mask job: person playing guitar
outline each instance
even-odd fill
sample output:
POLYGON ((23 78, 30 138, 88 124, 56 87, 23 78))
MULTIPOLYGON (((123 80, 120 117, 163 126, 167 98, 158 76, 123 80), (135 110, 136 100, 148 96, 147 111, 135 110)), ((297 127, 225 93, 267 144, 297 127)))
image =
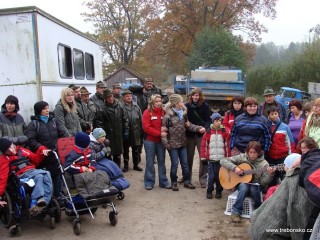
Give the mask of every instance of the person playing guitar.
MULTIPOLYGON (((263 187, 267 186, 272 179, 276 168, 269 167, 268 162, 264 158, 263 152, 260 143, 256 141, 252 141, 248 143, 248 144, 244 153, 231 157, 223 158, 220 161, 221 166, 229 170, 233 171, 239 176, 243 176, 245 172, 239 165, 245 163, 249 164, 253 169, 263 169, 262 171, 258 171, 254 174, 249 184, 249 181, 240 183, 237 187, 238 193, 236 201, 232 208, 231 215, 231 221, 235 223, 239 223, 243 208, 243 202, 249 193, 254 203, 254 207, 257 208, 261 205, 261 190, 260 186, 263 187)), ((223 185, 221 179, 222 176, 219 176, 222 185, 223 185)))

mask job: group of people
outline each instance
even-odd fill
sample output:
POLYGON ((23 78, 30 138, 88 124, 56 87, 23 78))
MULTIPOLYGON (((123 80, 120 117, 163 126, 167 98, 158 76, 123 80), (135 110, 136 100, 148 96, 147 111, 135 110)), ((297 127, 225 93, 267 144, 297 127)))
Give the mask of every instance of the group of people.
MULTIPOLYGON (((102 81, 96 83, 96 92, 91 98, 87 88, 71 85, 61 91, 61 97, 56 106, 53 113, 49 112, 49 104, 43 101, 37 102, 34 106, 34 113, 28 127, 19 113, 18 99, 11 95, 7 97, 1 111, 0 118, 0 146, 3 156, 17 155, 20 149, 28 155, 36 154, 34 165, 38 168, 48 170, 53 184, 53 196, 59 197, 61 185, 57 164, 48 150, 56 148, 57 139, 61 137, 75 136, 80 132, 100 145, 99 151, 94 153, 95 158, 107 157, 121 167, 121 154, 123 158, 123 173, 129 170, 129 151, 131 147, 133 166, 133 170, 144 171, 140 166, 142 145, 146 154, 146 160, 144 176, 144 185, 146 190, 152 190, 156 183, 155 162, 158 168, 159 187, 178 191, 180 182, 185 188, 194 189, 192 178, 193 161, 196 147, 200 158, 198 179, 201 188, 206 188, 206 197, 211 200, 215 189, 215 198, 221 198, 223 189, 219 180, 219 170, 222 166, 241 176, 244 171, 237 166, 242 163, 247 163, 253 167, 266 170, 254 175, 252 183, 240 183, 237 187, 238 193, 236 201, 232 208, 231 220, 239 223, 245 197, 249 195, 253 198, 255 208, 261 209, 261 191, 267 191, 268 187, 280 185, 279 190, 284 184, 279 182, 288 181, 290 175, 276 169, 271 166, 286 163, 285 159, 292 153, 304 153, 310 144, 309 138, 314 140, 315 144, 320 144, 320 99, 304 105, 298 100, 292 100, 289 104, 289 112, 278 102, 274 99, 275 93, 270 87, 264 90, 265 101, 261 104, 253 97, 244 98, 239 96, 234 96, 230 104, 230 109, 223 118, 218 112, 211 114, 201 89, 196 88, 191 91, 185 104, 182 96, 175 94, 169 96, 155 84, 151 78, 146 78, 143 86, 133 86, 122 92, 120 84, 114 84, 112 89, 107 89, 102 81), (166 173, 165 156, 166 149, 169 153, 171 162, 169 183, 166 173), (180 161, 183 176, 178 179, 177 172, 180 161), (110 147, 104 146, 107 137, 110 141, 110 147), (14 150, 13 144, 20 146, 14 150)), ((43 206, 42 197, 35 197, 35 206, 43 206)), ((0 182, 0 197, 3 193, 5 184, 0 182)), ((89 146, 87 138, 85 145, 77 146, 85 150, 89 146)), ((300 162, 286 167, 297 169, 300 162)), ((84 169, 78 171, 90 171, 90 167, 84 169)), ((94 151, 95 145, 91 144, 90 148, 94 151)))

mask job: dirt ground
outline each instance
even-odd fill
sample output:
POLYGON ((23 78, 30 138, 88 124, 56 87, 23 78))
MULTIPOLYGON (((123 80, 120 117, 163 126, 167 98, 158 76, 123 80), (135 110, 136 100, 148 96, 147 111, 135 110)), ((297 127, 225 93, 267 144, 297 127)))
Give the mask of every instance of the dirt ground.
MULTIPOLYGON (((81 215, 81 236, 74 235, 72 228, 72 222, 73 218, 66 216, 63 211, 61 221, 53 231, 49 227, 49 219, 47 218, 43 221, 23 219, 22 228, 22 234, 18 239, 48 240, 55 239, 109 239, 118 240, 152 239, 156 240, 169 239, 181 240, 184 239, 209 240, 224 239, 233 240, 248 239, 247 229, 249 225, 249 220, 243 218, 241 223, 235 224, 230 222, 230 217, 224 214, 227 201, 227 196, 232 192, 228 191, 223 191, 223 198, 219 200, 215 199, 210 200, 206 199, 206 193, 205 189, 201 189, 197 180, 198 168, 194 168, 193 183, 198 187, 194 190, 185 189, 180 183, 180 191, 176 192, 164 189, 158 187, 157 182, 154 189, 150 191, 144 190, 143 177, 143 172, 134 171, 130 168, 129 172, 125 173, 125 177, 129 179, 131 184, 130 188, 124 191, 125 195, 124 200, 115 200, 116 207, 118 211, 118 225, 112 226, 109 221, 108 215, 111 208, 105 209, 99 207, 98 211, 94 214, 95 219, 91 219, 90 215, 81 215)), ((0 239, 8 239, 8 230, 0 227, 0 239)), ((167 176, 169 177, 170 160, 168 154, 166 156, 167 176)), ((144 169, 145 157, 143 153, 141 165, 144 169)), ((195 162, 199 161, 195 155, 195 162)))

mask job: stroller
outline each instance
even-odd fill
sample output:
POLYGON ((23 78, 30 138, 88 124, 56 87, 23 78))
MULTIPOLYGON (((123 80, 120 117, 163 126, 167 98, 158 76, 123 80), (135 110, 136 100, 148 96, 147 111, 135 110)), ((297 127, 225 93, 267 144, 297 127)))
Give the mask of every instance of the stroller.
MULTIPOLYGON (((68 138, 60 138, 57 143, 58 149, 58 154, 56 151, 52 151, 58 161, 59 167, 61 171, 62 175, 62 179, 64 187, 65 201, 66 202, 65 211, 66 215, 71 216, 75 216, 75 219, 73 221, 73 230, 75 235, 80 235, 81 231, 81 226, 80 215, 87 214, 89 213, 94 220, 93 213, 96 211, 99 205, 109 206, 113 209, 109 213, 109 219, 112 226, 116 225, 118 221, 117 211, 113 202, 118 193, 118 190, 112 186, 108 188, 90 195, 91 196, 84 196, 78 193, 77 189, 71 189, 71 187, 74 183, 74 179, 72 175, 66 172, 67 168, 63 168, 63 164, 65 160, 66 155, 71 151, 74 144, 74 140, 73 136, 68 138)), ((105 176, 108 175, 104 172, 105 176)), ((78 161, 79 159, 75 160, 78 161)))
POLYGON ((50 228, 53 229, 55 228, 55 224, 60 222, 61 218, 61 211, 60 206, 57 200, 53 198, 51 200, 47 207, 35 216, 31 216, 29 212, 29 207, 31 199, 30 194, 31 196, 32 188, 27 183, 23 183, 12 171, 9 175, 7 186, 4 194, 1 198, 8 203, 4 207, 0 207, 0 224, 4 227, 9 229, 9 237, 15 237, 21 235, 21 229, 20 225, 24 211, 29 219, 37 219, 41 221, 45 219, 46 215, 50 215, 50 228))

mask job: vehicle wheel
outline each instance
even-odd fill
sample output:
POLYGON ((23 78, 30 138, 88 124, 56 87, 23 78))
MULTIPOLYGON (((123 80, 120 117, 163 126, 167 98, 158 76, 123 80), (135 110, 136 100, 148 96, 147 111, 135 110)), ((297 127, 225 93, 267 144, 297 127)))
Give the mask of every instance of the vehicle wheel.
POLYGON ((4 206, 6 207, 0 207, 0 225, 1 225, 6 228, 8 228, 14 224, 13 210, 12 205, 11 199, 7 191, 6 190, 3 196, 3 200, 7 202, 8 203, 4 206))
POLYGON ((61 221, 61 210, 59 202, 58 203, 57 199, 52 199, 52 206, 50 206, 54 208, 54 214, 55 222, 58 223, 61 221))
POLYGON ((120 200, 123 200, 125 196, 126 195, 122 192, 120 192, 117 194, 117 198, 120 200))
POLYGON ((73 224, 73 230, 75 235, 80 235, 81 233, 81 224, 79 219, 74 219, 73 224))
POLYGON ((50 217, 50 227, 51 229, 55 229, 55 223, 56 225, 55 217, 50 217))
POLYGON ((110 212, 109 213, 109 219, 112 226, 113 226, 117 225, 118 219, 117 213, 113 211, 112 211, 110 212))
POLYGON ((21 227, 17 225, 14 225, 10 227, 9 230, 9 236, 11 237, 15 237, 20 236, 21 232, 21 227))

